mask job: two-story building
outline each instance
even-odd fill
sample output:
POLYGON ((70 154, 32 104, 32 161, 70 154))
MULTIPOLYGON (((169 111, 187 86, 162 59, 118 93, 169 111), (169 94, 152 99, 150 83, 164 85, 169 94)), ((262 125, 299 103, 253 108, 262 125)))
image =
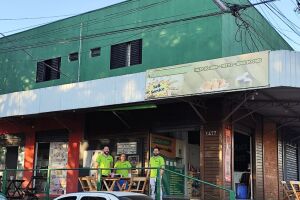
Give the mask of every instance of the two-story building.
MULTIPOLYGON (((299 180, 299 145, 300 83, 299 78, 300 53, 294 51, 253 6, 240 11, 238 18, 230 13, 224 13, 210 0, 197 1, 193 0, 129 0, 118 4, 72 17, 2 38, 0 44, 0 169, 92 168, 98 151, 108 145, 115 160, 122 153, 126 153, 129 161, 136 167, 147 167, 153 147, 159 146, 169 169, 235 190, 243 182, 247 187, 248 198, 261 199, 282 199, 281 180, 299 180)), ((212 197, 225 198, 219 190, 208 187, 198 187, 178 177, 166 174, 164 181, 164 196, 197 197, 204 195, 208 200, 212 197)), ((78 177, 90 173, 82 170, 63 171, 53 171, 50 190, 53 194, 78 191, 78 177), (57 178, 62 182, 60 190, 55 189, 54 185, 57 178)), ((9 175, 29 179, 34 172, 30 170, 9 175)))

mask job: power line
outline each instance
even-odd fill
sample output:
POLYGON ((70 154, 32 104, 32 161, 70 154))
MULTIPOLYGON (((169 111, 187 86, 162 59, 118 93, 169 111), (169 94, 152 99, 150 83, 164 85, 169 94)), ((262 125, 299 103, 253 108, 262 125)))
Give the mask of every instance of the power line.
MULTIPOLYGON (((224 12, 220 11, 216 12, 207 14, 189 17, 180 19, 172 20, 167 21, 158 23, 141 26, 122 29, 112 31, 93 34, 82 36, 81 40, 86 40, 98 37, 102 37, 104 36, 123 33, 135 31, 142 29, 155 28, 153 27, 163 26, 176 23, 189 21, 202 18, 220 15, 224 14, 224 12)), ((64 40, 57 40, 46 42, 42 42, 31 45, 16 46, 9 48, 4 49, 0 49, 0 51, 4 52, 8 52, 13 51, 25 49, 43 47, 56 44, 64 44, 77 41, 80 39, 77 35, 76 37, 72 37, 64 40)))
POLYGON ((50 16, 36 17, 32 17, 16 18, 0 18, 0 21, 17 21, 30 20, 34 20, 45 19, 54 18, 67 17, 76 15, 78 14, 65 14, 67 15, 62 15, 50 16))
MULTIPOLYGON (((72 78, 68 75, 62 72, 62 71, 55 68, 43 61, 41 61, 45 66, 63 75, 68 78, 73 82, 72 78)), ((23 52, 30 57, 32 58, 30 59, 34 59, 34 58, 26 49, 22 49, 23 52)), ((2 34, 2 37, 7 39, 8 40, 10 39, 8 38, 2 33, 0 33, 1 36, 2 34)))
MULTIPOLYGON (((137 7, 126 10, 120 11, 122 12, 113 13, 105 16, 105 18, 98 19, 98 18, 91 19, 85 20, 71 24, 71 25, 64 26, 57 28, 49 30, 35 34, 30 34, 32 35, 28 36, 19 37, 15 39, 11 39, 11 41, 18 41, 21 39, 26 39, 27 41, 30 39, 35 39, 42 38, 46 36, 48 37, 56 33, 72 30, 72 28, 81 26, 82 22, 83 24, 83 28, 88 27, 91 25, 96 24, 103 23, 116 19, 138 12, 163 4, 173 0, 163 0, 165 1, 157 2, 153 3, 142 6, 137 7)), ((130 3, 137 1, 141 1, 139 0, 131 0, 127 2, 130 3)), ((82 17, 83 15, 81 16, 74 16, 77 17, 82 17)), ((4 44, 6 43, 1 43, 4 44)))

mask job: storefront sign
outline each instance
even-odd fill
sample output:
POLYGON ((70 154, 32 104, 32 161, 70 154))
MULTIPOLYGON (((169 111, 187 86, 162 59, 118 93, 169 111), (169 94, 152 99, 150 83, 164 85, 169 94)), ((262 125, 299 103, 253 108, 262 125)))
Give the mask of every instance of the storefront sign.
POLYGON ((232 177, 231 176, 231 166, 232 164, 231 159, 232 145, 231 130, 227 129, 225 131, 225 181, 227 182, 231 182, 232 177))
POLYGON ((269 52, 267 51, 241 55, 217 59, 167 67, 150 70, 147 71, 146 88, 146 99, 151 99, 185 95, 209 93, 213 92, 237 90, 262 87, 269 85, 268 76, 268 63, 269 52))
POLYGON ((137 142, 129 142, 127 143, 117 143, 117 154, 119 155, 123 153, 128 154, 126 155, 137 154, 137 142))
MULTIPOLYGON (((68 144, 64 142, 52 142, 50 143, 49 164, 49 168, 54 169, 58 169, 65 168, 67 167, 68 157, 68 144)), ((66 185, 67 171, 65 170, 52 170, 50 176, 51 177, 50 182, 50 194, 65 194, 66 192, 66 185)))
POLYGON ((175 158, 176 156, 176 139, 168 137, 157 135, 153 135, 152 133, 151 138, 151 148, 158 147, 160 148, 160 151, 162 155, 168 158, 175 158))

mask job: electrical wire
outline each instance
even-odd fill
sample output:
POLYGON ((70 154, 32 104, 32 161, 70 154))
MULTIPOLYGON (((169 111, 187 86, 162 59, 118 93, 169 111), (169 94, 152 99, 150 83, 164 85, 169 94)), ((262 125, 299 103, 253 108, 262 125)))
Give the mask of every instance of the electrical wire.
POLYGON ((75 36, 77 37, 73 37, 63 40, 55 40, 46 42, 42 42, 30 45, 16 46, 15 46, 8 48, 4 48, 0 49, 0 52, 7 52, 20 50, 25 49, 30 49, 52 45, 59 44, 64 44, 77 41, 81 39, 86 40, 94 38, 106 36, 110 35, 123 33, 130 32, 142 29, 152 28, 160 26, 163 26, 176 23, 190 21, 197 19, 214 16, 225 14, 221 11, 217 11, 219 12, 210 13, 202 15, 195 16, 184 18, 166 21, 153 24, 143 25, 145 26, 134 27, 106 32, 99 33, 87 35, 81 37, 75 36))
MULTIPOLYGON (((116 44, 123 42, 127 42, 129 40, 127 39, 133 38, 138 35, 142 33, 150 32, 151 31, 155 31, 155 29, 151 28, 148 29, 142 29, 142 31, 129 36, 124 38, 124 36, 111 37, 107 38, 102 38, 98 40, 93 40, 93 42, 100 41, 102 41, 109 40, 107 41, 114 40, 119 38, 123 38, 118 41, 113 43, 116 44)), ((101 48, 104 48, 112 45, 111 41, 110 43, 109 41, 108 43, 104 45, 100 45, 101 48)), ((180 23, 179 25, 175 25, 175 27, 173 23, 172 27, 173 25, 173 28, 179 26, 186 25, 184 24, 191 22, 189 21, 185 23, 180 23)), ((49 57, 45 58, 41 58, 37 60, 33 60, 33 61, 37 61, 42 60, 49 59, 49 57)), ((90 53, 90 50, 86 50, 88 51, 82 51, 81 54, 88 53, 90 53)), ((66 55, 62 55, 59 57, 67 57, 70 55, 68 54, 66 55)), ((14 62, 18 62, 15 60, 10 60, 10 61, 14 62)), ((25 62, 22 60, 20 60, 20 62, 25 62)), ((162 27, 156 27, 159 29, 162 27)), ((7 52, 5 53, 9 53, 11 52, 7 52)))
MULTIPOLYGON (((11 39, 11 41, 25 40, 27 41, 31 39, 35 39, 34 40, 47 37, 48 38, 52 36, 52 35, 56 33, 57 34, 67 31, 71 31, 73 27, 74 28, 78 27, 77 28, 83 24, 82 28, 86 28, 92 25, 98 24, 100 23, 111 22, 111 20, 119 19, 120 18, 133 14, 137 12, 140 12, 145 10, 159 5, 164 4, 173 0, 164 0, 164 1, 152 3, 146 5, 133 8, 119 12, 114 13, 104 16, 104 18, 100 19, 97 18, 84 20, 80 20, 80 22, 78 22, 65 26, 63 26, 45 31, 40 32, 36 34, 32 34, 28 36, 19 37, 15 39, 11 39)), ((128 1, 130 2, 141 1, 139 0, 131 0, 133 1, 128 1)), ((83 15, 75 16, 76 17, 84 17, 84 13, 83 15)), ((1 43, 4 44, 6 43, 1 43)))
POLYGON ((65 15, 60 15, 52 16, 36 17, 32 17, 16 18, 0 18, 0 21, 16 21, 31 20, 36 20, 43 19, 56 18, 67 17, 77 15, 79 14, 67 14, 65 15))
MULTIPOLYGON (((63 75, 68 78, 72 81, 74 80, 70 77, 70 76, 65 73, 62 72, 62 71, 55 68, 43 61, 40 62, 43 62, 44 65, 52 70, 53 70, 63 75)), ((32 59, 34 59, 34 57, 25 49, 21 50, 32 59)), ((8 38, 2 33, 0 33, 0 35, 1 35, 8 40, 10 39, 8 38)))

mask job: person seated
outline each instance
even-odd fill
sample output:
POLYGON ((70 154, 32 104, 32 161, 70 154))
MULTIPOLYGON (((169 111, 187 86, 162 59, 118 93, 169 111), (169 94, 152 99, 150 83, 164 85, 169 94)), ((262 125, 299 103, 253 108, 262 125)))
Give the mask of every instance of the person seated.
MULTIPOLYGON (((127 178, 131 176, 131 170, 132 166, 129 161, 126 160, 126 153, 125 155, 124 153, 120 155, 120 160, 119 160, 115 163, 114 167, 116 170, 116 174, 120 175, 123 178, 127 178)), ((128 188, 128 184, 126 180, 121 180, 120 179, 119 184, 122 188, 124 190, 128 188)), ((117 190, 119 190, 119 188, 114 188, 117 190)))

